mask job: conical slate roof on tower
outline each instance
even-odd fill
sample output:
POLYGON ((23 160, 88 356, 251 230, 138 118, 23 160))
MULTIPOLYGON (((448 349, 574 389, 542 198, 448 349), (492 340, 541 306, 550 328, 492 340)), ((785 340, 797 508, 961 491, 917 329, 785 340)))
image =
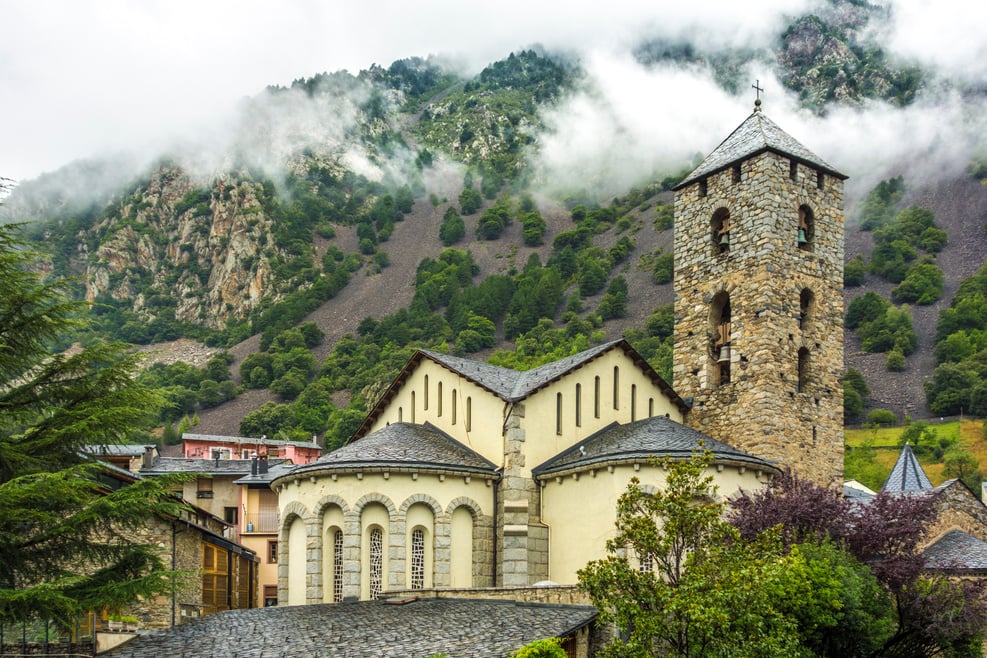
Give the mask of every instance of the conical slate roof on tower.
POLYGON ((892 471, 881 490, 891 493, 908 493, 919 492, 933 489, 933 486, 922 468, 910 446, 906 443, 892 471))
POLYGON ((839 172, 788 134, 761 112, 760 101, 756 101, 754 112, 717 147, 681 182, 674 189, 680 189, 692 183, 765 151, 772 151, 795 159, 840 179, 845 180, 847 176, 839 172))

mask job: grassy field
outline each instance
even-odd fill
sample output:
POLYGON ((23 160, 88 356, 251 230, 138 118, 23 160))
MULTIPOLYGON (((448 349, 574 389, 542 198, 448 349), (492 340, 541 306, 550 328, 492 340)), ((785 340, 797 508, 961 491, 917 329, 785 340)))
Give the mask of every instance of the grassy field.
MULTIPOLYGON (((877 449, 875 461, 884 469, 884 479, 888 475, 899 455, 898 440, 905 427, 894 427, 874 429, 845 429, 845 444, 850 447, 860 447, 868 443, 877 449)), ((987 441, 984 437, 984 421, 977 419, 929 424, 939 436, 952 439, 959 438, 959 445, 968 451, 980 462, 982 470, 987 469, 987 441)), ((931 463, 927 458, 921 458, 920 462, 933 484, 937 485, 948 479, 942 474, 943 463, 931 463)), ((846 475, 846 479, 861 479, 849 469, 846 475)), ((870 479, 874 480, 873 473, 870 479)))

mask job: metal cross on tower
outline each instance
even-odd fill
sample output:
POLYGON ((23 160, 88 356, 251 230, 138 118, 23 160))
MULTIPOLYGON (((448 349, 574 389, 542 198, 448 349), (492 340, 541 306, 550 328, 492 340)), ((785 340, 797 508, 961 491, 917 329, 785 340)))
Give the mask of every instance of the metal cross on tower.
POLYGON ((756 90, 756 100, 760 100, 760 93, 764 91, 764 89, 759 86, 759 80, 756 80, 755 84, 751 86, 756 90))

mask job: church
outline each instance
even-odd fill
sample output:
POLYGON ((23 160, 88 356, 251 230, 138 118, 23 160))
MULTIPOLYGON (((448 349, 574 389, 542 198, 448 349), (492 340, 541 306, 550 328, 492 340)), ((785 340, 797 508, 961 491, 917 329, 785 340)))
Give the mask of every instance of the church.
POLYGON ((271 481, 280 509, 278 600, 289 605, 378 598, 389 591, 526 587, 539 583, 576 584, 578 568, 604 555, 606 540, 614 535, 616 500, 635 475, 646 490, 661 490, 665 474, 652 458, 685 459, 698 450, 711 450, 719 496, 759 488, 786 467, 825 485, 842 481, 843 255, 843 183, 845 177, 765 117, 757 100, 753 113, 675 188, 675 296, 674 389, 624 340, 614 340, 525 373, 430 351, 418 351, 384 393, 348 444, 312 462, 277 472, 271 481))

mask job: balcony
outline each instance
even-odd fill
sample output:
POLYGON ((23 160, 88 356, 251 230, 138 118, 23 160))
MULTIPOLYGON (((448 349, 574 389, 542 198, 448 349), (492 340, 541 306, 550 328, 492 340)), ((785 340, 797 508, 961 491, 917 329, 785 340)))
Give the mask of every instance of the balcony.
POLYGON ((277 509, 271 510, 263 510, 245 514, 244 523, 244 530, 245 534, 258 533, 276 533, 279 529, 279 515, 277 509))

